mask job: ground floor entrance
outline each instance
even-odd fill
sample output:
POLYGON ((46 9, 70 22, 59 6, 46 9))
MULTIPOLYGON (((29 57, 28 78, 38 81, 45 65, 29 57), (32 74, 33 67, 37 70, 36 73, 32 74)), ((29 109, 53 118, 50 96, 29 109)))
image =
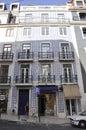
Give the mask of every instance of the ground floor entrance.
POLYGON ((53 116, 55 115, 55 113, 56 107, 55 109, 56 105, 56 93, 46 93, 44 94, 40 94, 38 97, 38 112, 40 116, 48 116, 46 115, 50 116, 48 115, 53 116))
POLYGON ((0 89, 0 112, 3 113, 7 113, 7 109, 8 99, 8 94, 9 90, 7 89, 0 89))
POLYGON ((28 114, 29 110, 29 89, 20 89, 19 92, 19 98, 18 111, 18 115, 26 115, 27 114, 28 116, 29 112, 28 114))
POLYGON ((76 100, 78 99, 67 99, 65 100, 66 106, 66 112, 67 116, 73 115, 78 113, 78 102, 76 102, 80 99, 76 100))

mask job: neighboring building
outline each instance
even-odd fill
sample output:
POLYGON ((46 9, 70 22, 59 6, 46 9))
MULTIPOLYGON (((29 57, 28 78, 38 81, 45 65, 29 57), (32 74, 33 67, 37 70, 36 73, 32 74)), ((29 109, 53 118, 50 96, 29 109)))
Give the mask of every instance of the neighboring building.
POLYGON ((79 88, 80 86, 81 97, 82 111, 85 110, 86 110, 86 59, 85 61, 86 57, 86 34, 85 36, 86 32, 86 4, 85 0, 72 0, 72 1, 68 3, 69 10, 72 14, 72 19, 73 21, 71 23, 72 32, 73 36, 73 41, 75 50, 76 60, 77 72, 78 78, 79 88))
MULTIPOLYGON (((71 7, 72 3, 68 3, 67 5, 63 6, 30 6, 32 5, 24 6, 20 6, 19 3, 12 3, 10 6, 10 10, 5 10, 5 6, 2 2, 1 5, 4 8, 0 12, 1 20, 4 20, 1 22, 0 29, 0 69, 1 73, 0 74, 0 106, 3 112, 10 114, 15 111, 15 114, 20 115, 25 115, 25 106, 28 102, 29 108, 29 116, 33 115, 33 114, 45 116, 56 116, 64 118, 65 117, 80 112, 85 104, 85 99, 83 96, 83 89, 82 78, 79 72, 81 73, 79 62, 79 52, 77 48, 79 41, 77 39, 81 37, 76 35, 79 34, 76 32, 77 28, 79 33, 79 22, 82 26, 81 21, 76 22, 72 17, 73 15, 77 14, 76 11, 72 11, 71 7)), ((83 60, 84 55, 82 59, 85 63, 85 60, 83 60)), ((83 49, 86 51, 86 48, 83 49)))

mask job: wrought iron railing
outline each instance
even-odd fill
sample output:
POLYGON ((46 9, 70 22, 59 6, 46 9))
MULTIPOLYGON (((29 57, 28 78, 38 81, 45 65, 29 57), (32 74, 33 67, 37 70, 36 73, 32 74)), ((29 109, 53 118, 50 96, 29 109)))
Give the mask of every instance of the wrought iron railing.
POLYGON ((38 78, 38 82, 41 83, 55 83, 55 75, 39 75, 38 78))
POLYGON ((0 56, 0 61, 1 59, 4 60, 8 60, 11 59, 9 60, 13 59, 13 53, 9 53, 5 54, 6 53, 1 53, 0 56))
POLYGON ((34 53, 32 52, 27 53, 25 52, 19 52, 18 55, 18 59, 33 59, 34 55, 34 53))
POLYGON ((0 83, 2 84, 11 83, 11 76, 0 76, 0 83))
POLYGON ((61 83, 77 83, 78 79, 77 81, 77 75, 73 75, 67 76, 61 75, 60 78, 61 83))
POLYGON ((70 52, 65 52, 67 53, 59 52, 59 60, 74 60, 74 52, 72 51, 70 52))
POLYGON ((39 58, 44 59, 53 59, 54 57, 54 52, 38 52, 38 58, 41 59, 39 58))
POLYGON ((31 75, 27 75, 29 76, 16 76, 16 83, 32 83, 33 81, 33 76, 31 75))

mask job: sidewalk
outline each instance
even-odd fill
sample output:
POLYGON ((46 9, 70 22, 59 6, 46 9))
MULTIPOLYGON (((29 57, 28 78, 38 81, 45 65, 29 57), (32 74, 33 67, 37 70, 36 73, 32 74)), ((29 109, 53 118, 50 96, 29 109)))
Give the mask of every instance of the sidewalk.
POLYGON ((38 117, 34 117, 20 116, 19 117, 16 115, 12 115, 2 114, 1 116, 1 120, 14 121, 22 123, 34 123, 47 124, 69 124, 70 122, 71 121, 67 118, 61 118, 50 116, 43 117, 43 116, 39 118, 38 117))

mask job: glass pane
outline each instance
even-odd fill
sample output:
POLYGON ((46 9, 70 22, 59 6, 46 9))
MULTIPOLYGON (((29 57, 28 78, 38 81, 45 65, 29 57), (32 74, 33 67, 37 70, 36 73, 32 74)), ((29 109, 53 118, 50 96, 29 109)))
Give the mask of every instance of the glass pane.
POLYGON ((75 114, 76 114, 76 99, 71 99, 71 103, 72 111, 72 115, 75 114))
POLYGON ((42 52, 49 52, 50 50, 50 44, 46 43, 43 43, 42 46, 42 52))
POLYGON ((50 74, 50 65, 42 65, 42 73, 43 75, 47 75, 50 74))
POLYGON ((66 100, 66 111, 67 115, 70 115, 70 100, 66 100))
POLYGON ((54 115, 54 111, 56 103, 56 95, 54 94, 45 94, 45 115, 54 115))

